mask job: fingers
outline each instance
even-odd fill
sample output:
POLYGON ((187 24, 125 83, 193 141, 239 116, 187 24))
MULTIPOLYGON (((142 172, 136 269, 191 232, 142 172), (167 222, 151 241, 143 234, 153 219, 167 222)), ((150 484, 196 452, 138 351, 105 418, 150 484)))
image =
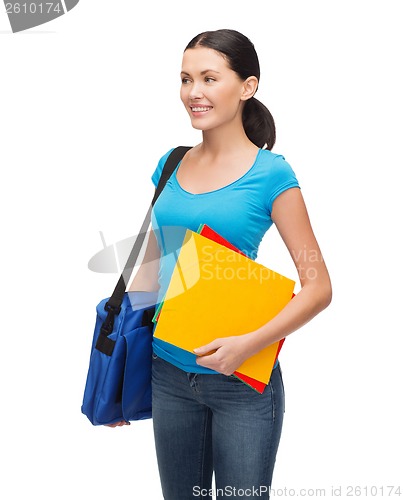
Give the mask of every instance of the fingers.
POLYGON ((199 352, 199 350, 198 349, 194 349, 194 350, 198 356, 207 356, 215 353, 216 351, 216 349, 210 350, 207 352, 199 352))
POLYGON ((120 427, 126 425, 130 425, 130 422, 126 421, 123 420, 123 421, 116 422, 112 424, 105 424, 105 426, 113 428, 120 426, 120 427))
POLYGON ((203 346, 193 349, 194 352, 199 356, 209 355, 214 353, 222 344, 222 342, 220 338, 218 338, 207 344, 203 346))

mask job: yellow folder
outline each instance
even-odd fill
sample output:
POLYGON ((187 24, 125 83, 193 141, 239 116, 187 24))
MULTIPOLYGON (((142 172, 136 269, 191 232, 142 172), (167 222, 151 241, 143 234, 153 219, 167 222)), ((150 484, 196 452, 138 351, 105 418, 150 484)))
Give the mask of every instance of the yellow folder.
MULTIPOLYGON (((193 353, 193 349, 205 345, 217 338, 245 334, 255 330, 271 320, 292 298, 295 282, 239 253, 197 233, 187 229, 161 309, 154 333, 155 337, 193 353)), ((246 360, 236 371, 268 384, 277 352, 277 341, 246 360)))

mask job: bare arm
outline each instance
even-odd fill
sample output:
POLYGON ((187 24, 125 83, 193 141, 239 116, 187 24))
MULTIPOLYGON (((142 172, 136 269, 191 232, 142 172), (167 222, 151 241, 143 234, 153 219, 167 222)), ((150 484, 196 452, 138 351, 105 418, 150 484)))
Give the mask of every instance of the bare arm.
POLYGON ((251 334, 253 339, 250 345, 252 354, 288 335, 303 326, 329 305, 332 298, 332 289, 329 274, 318 244, 312 229, 303 197, 299 188, 291 188, 280 194, 274 202, 271 216, 295 264, 301 285, 301 290, 272 320, 251 334))
POLYGON ((146 249, 143 260, 128 289, 128 291, 150 291, 148 292, 158 291, 159 287, 158 282, 158 275, 160 259, 160 252, 154 231, 151 228, 149 235, 146 249))

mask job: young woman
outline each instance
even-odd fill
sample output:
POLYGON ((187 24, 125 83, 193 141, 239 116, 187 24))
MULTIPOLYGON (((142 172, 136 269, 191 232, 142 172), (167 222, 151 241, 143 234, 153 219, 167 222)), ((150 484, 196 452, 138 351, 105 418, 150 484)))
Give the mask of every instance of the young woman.
MULTIPOLYGON (((255 98, 260 76, 259 61, 253 45, 247 37, 234 30, 219 30, 198 34, 185 48, 181 72, 181 99, 188 113, 193 127, 202 131, 202 142, 188 151, 175 170, 153 208, 152 227, 143 263, 130 286, 131 290, 158 291, 163 298, 175 263, 174 251, 179 249, 186 228, 196 231, 201 223, 207 224, 251 258, 255 258, 261 238, 274 222, 295 264, 302 289, 274 319, 258 329, 239 336, 220 338, 219 330, 214 341, 199 348, 193 355, 155 338, 153 344, 153 423, 158 464, 164 498, 168 500, 189 500, 196 497, 212 498, 212 475, 214 470, 217 499, 228 495, 232 498, 268 498, 284 414, 284 391, 280 365, 277 361, 265 391, 260 394, 232 375, 245 360, 265 347, 287 336, 305 324, 330 304, 332 292, 329 276, 311 225, 296 176, 284 156, 271 152, 275 139, 275 125, 269 110, 255 98)), ((161 159, 151 178, 156 187, 170 150, 161 159)))

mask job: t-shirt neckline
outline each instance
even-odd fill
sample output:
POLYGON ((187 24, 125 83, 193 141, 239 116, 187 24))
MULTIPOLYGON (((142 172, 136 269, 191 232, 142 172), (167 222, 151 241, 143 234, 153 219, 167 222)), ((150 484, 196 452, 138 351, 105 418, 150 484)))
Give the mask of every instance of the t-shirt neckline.
POLYGON ((176 174, 178 169, 181 164, 182 160, 180 161, 175 169, 172 177, 173 177, 177 186, 181 192, 189 196, 193 197, 197 197, 205 195, 213 194, 228 188, 239 182, 243 179, 248 175, 249 175, 256 165, 261 154, 262 148, 259 148, 254 161, 252 165, 242 176, 230 183, 217 189, 201 193, 192 193, 184 189, 180 184, 177 178, 176 174))

